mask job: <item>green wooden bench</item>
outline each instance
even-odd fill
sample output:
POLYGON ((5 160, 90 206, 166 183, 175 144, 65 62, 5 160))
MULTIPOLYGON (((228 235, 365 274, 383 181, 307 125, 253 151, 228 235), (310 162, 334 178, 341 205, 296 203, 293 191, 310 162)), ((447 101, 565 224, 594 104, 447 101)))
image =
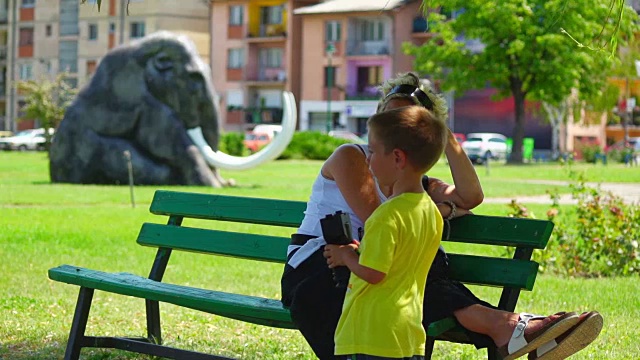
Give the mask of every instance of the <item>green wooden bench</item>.
MULTIPOLYGON (((48 273, 51 280, 81 286, 64 359, 78 359, 82 347, 113 348, 177 359, 226 359, 223 357, 164 346, 162 340, 159 303, 164 302, 237 320, 272 327, 294 329, 288 310, 277 300, 197 288, 161 282, 172 252, 183 251, 281 263, 285 261, 289 238, 181 226, 183 219, 189 218, 268 225, 297 228, 303 218, 304 202, 164 191, 156 191, 150 210, 152 214, 169 216, 167 224, 143 223, 137 241, 140 245, 158 248, 148 277, 125 273, 110 273, 67 265, 50 269, 48 273), (85 332, 94 290, 102 291, 146 299, 147 335, 141 338, 86 336, 85 332)), ((516 247, 514 259, 454 254, 450 254, 451 276, 466 283, 503 287, 498 307, 505 310, 514 311, 521 289, 532 290, 536 277, 538 264, 530 260, 533 249, 545 247, 554 224, 547 221, 473 215, 452 220, 449 241, 480 244, 516 247)), ((445 319, 431 325, 427 331, 429 356, 434 342, 444 334, 460 331, 454 319, 445 319)), ((490 357, 496 357, 495 349, 490 351, 490 357)), ((279 284, 273 284, 275 290, 279 284)))

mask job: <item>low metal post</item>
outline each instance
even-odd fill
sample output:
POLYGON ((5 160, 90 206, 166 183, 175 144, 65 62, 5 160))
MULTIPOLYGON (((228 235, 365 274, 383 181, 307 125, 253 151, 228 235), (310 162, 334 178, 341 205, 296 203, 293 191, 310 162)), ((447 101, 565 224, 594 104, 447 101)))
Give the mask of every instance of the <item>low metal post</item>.
POLYGON ((125 160, 127 160, 128 174, 129 179, 130 197, 132 208, 135 208, 135 202, 133 186, 134 186, 133 173, 132 163, 131 158, 131 154, 129 150, 124 151, 125 160))

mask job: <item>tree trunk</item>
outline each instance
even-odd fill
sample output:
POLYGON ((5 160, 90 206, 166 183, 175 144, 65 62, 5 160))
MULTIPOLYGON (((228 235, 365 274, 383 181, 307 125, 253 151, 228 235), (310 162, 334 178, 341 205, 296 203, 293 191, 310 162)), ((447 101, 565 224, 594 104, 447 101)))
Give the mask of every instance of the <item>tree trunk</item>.
POLYGON ((562 102, 559 106, 553 106, 547 103, 541 103, 547 115, 548 120, 552 128, 551 149, 552 153, 551 155, 553 160, 556 160, 559 156, 559 149, 560 127, 564 120, 566 114, 567 108, 566 103, 562 102))
POLYGON ((525 98, 526 94, 522 89, 522 82, 519 78, 512 77, 510 80, 513 98, 514 98, 515 112, 515 125, 513 133, 513 142, 512 151, 507 163, 518 164, 523 164, 523 154, 522 150, 524 134, 525 112, 525 98))

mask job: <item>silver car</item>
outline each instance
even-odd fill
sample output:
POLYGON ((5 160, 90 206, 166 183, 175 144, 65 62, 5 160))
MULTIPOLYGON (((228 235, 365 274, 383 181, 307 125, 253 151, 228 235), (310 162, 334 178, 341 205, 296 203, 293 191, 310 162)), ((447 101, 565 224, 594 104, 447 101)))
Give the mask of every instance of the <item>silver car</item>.
POLYGON ((507 137, 498 133, 471 133, 467 135, 467 139, 462 143, 462 147, 471 161, 479 164, 483 163, 486 159, 506 159, 507 153, 507 142, 506 144, 507 137))
MULTIPOLYGON (((30 150, 45 150, 45 131, 43 127, 38 129, 31 129, 20 131, 13 136, 0 138, 0 149, 7 150, 17 150, 21 151, 30 150)), ((53 129, 50 129, 50 134, 53 134, 53 129)))

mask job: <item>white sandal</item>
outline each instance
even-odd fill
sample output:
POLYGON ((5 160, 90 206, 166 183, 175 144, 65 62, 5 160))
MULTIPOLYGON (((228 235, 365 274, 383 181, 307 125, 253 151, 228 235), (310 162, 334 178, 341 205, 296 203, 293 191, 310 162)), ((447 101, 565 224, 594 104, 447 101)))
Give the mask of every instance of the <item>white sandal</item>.
POLYGON ((525 335, 526 328, 530 320, 540 320, 548 318, 548 316, 535 315, 526 313, 521 313, 517 324, 508 343, 498 348, 498 352, 504 360, 512 360, 532 351, 554 339, 564 333, 579 322, 579 316, 573 312, 567 313, 558 313, 554 315, 561 315, 542 327, 538 330, 530 334, 525 335))

